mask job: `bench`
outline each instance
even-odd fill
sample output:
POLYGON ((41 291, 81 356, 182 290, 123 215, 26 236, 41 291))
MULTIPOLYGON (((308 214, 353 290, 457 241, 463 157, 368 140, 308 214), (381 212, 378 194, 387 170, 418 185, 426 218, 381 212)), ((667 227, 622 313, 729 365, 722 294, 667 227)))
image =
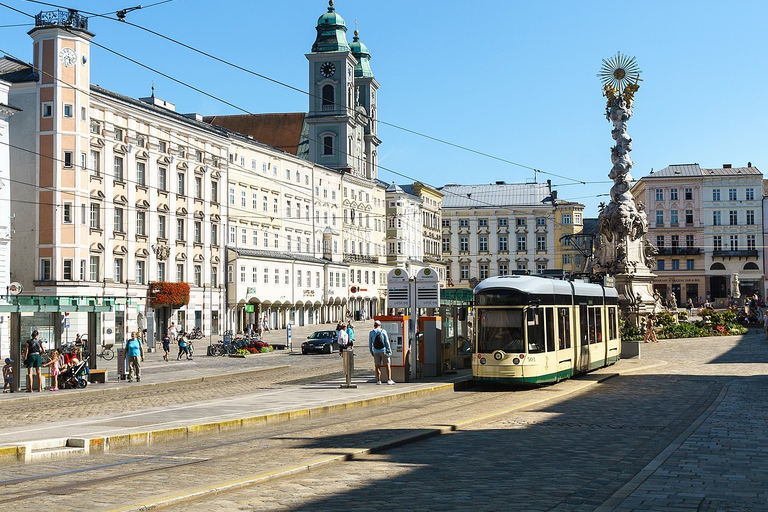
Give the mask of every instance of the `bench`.
POLYGON ((89 373, 89 381, 92 383, 106 383, 108 380, 108 370, 104 369, 91 369, 89 373))

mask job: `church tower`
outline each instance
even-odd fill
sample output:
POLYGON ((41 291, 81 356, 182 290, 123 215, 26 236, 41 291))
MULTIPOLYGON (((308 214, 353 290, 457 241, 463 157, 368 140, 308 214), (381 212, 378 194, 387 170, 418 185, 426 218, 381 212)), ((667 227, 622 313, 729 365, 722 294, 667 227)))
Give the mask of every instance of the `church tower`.
POLYGON ((306 120, 309 130, 309 160, 319 164, 344 171, 361 178, 376 179, 376 148, 380 142, 376 137, 375 117, 377 84, 370 69, 368 49, 358 40, 357 34, 352 45, 348 44, 346 37, 347 28, 344 19, 336 13, 331 0, 327 12, 317 20, 317 36, 310 53, 306 54, 309 64, 309 108, 306 120))

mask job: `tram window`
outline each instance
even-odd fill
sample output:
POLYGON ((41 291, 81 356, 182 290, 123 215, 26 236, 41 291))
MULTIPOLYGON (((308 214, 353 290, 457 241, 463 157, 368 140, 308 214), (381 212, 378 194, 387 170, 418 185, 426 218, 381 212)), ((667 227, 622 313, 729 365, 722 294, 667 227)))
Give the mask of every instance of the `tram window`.
POLYGON ((558 328, 559 340, 559 349, 562 350, 571 348, 570 331, 571 331, 570 322, 570 311, 566 308, 558 308, 559 316, 558 328))
POLYGON ((546 340, 546 348, 547 352, 554 352, 555 350, 554 320, 555 309, 546 308, 545 312, 546 312, 545 320, 546 340))
POLYGON ((544 322, 542 321, 543 309, 539 308, 528 308, 528 353, 541 353, 545 351, 544 334, 544 322), (530 320, 532 316, 534 320, 530 320))
POLYGON ((595 323, 596 339, 596 343, 600 343, 604 341, 602 323, 602 310, 595 308, 595 323))
POLYGON ((579 337, 582 346, 589 344, 588 331, 588 309, 586 305, 579 305, 579 321, 580 333, 579 337))
POLYGON ((589 344, 596 344, 595 321, 595 314, 596 308, 589 308, 588 321, 589 322, 588 329, 588 340, 589 344))
POLYGON ((521 308, 515 309, 481 309, 478 315, 477 324, 477 349, 480 353, 498 350, 512 353, 525 351, 523 339, 523 312, 521 308))
POLYGON ((608 321, 609 339, 616 339, 616 308, 611 306, 608 310, 608 321))

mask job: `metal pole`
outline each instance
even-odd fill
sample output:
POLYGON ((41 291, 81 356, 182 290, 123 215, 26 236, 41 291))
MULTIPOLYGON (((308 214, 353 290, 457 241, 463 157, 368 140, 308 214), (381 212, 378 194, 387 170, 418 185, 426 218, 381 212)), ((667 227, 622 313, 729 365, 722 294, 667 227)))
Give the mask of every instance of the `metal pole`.
POLYGON ((410 307, 410 318, 409 331, 410 345, 410 362, 411 366, 410 371, 410 380, 414 382, 417 378, 418 354, 418 342, 416 334, 418 318, 418 309, 416 305, 416 280, 413 276, 409 281, 410 291, 409 295, 410 307))

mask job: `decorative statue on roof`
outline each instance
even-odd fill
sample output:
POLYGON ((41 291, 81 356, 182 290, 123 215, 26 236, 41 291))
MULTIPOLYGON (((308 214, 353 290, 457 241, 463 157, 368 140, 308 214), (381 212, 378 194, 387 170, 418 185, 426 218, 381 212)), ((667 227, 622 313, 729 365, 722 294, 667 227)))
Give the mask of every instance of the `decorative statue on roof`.
POLYGON ((648 230, 648 220, 643 203, 636 204, 631 192, 634 179, 631 175, 633 163, 629 154, 632 150, 632 141, 627 132, 627 122, 633 116, 632 106, 635 95, 639 88, 640 72, 634 58, 619 54, 604 61, 599 76, 603 83, 603 93, 606 98, 606 118, 614 125, 611 134, 615 144, 611 149, 612 166, 609 176, 614 182, 610 190, 611 201, 606 205, 601 205, 598 220, 599 237, 592 271, 594 275, 612 275, 616 277, 616 286, 620 296, 620 303, 626 311, 634 311, 641 316, 646 309, 651 310, 656 302, 653 297, 651 269, 655 263, 655 257, 658 251, 645 237, 648 230))

